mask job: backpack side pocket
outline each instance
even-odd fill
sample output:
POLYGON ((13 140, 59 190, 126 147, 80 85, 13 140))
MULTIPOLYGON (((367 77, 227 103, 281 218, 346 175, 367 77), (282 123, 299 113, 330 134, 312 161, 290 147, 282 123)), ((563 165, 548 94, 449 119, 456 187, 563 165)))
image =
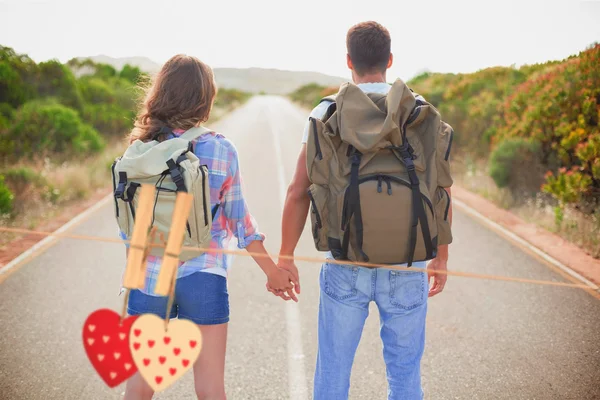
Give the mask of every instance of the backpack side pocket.
POLYGON ((438 230, 438 245, 450 244, 452 241, 452 235, 450 222, 448 217, 451 205, 451 198, 447 191, 441 187, 437 187, 435 194, 436 202, 435 210, 438 230))
POLYGON ((329 248, 327 239, 328 235, 328 213, 327 204, 329 196, 329 188, 314 184, 309 187, 308 193, 311 203, 310 211, 311 223, 311 230, 317 251, 327 251, 329 248))
POLYGON ((308 176, 312 183, 319 185, 327 185, 329 182, 330 168, 330 161, 333 156, 334 151, 333 144, 329 136, 326 124, 318 118, 309 117, 309 132, 306 151, 307 157, 306 161, 308 176))

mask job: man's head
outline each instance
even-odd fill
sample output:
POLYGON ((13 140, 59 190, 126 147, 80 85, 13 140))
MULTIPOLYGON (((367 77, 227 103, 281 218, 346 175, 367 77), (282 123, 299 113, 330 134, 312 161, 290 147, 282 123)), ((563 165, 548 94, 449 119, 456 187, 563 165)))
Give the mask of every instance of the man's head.
POLYGON ((370 78, 385 81, 385 74, 387 69, 392 65, 393 57, 391 53, 391 38, 387 29, 378 23, 373 21, 367 21, 355 25, 349 29, 346 40, 347 48, 347 62, 348 66, 352 71, 354 81, 358 83, 370 78))

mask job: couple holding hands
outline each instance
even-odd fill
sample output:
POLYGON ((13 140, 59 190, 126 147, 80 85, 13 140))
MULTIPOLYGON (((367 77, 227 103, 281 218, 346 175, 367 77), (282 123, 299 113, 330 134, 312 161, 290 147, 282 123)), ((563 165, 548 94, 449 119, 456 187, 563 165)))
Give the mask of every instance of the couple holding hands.
MULTIPOLYGON (((390 33, 378 23, 370 21, 354 25, 347 33, 347 64, 352 73, 353 83, 343 84, 338 95, 323 99, 312 111, 306 125, 295 172, 287 192, 282 221, 281 257, 278 264, 268 256, 263 244, 265 238, 248 209, 242 190, 242 180, 236 147, 223 134, 203 129, 191 140, 188 132, 199 127, 208 119, 217 90, 211 68, 194 57, 178 55, 167 61, 150 86, 130 136, 130 142, 163 142, 180 137, 190 140, 190 150, 207 169, 207 183, 197 187, 213 215, 206 244, 211 250, 227 249, 234 236, 240 248, 248 250, 267 277, 267 290, 283 299, 297 301, 301 291, 298 270, 293 260, 293 255, 310 210, 311 230, 318 250, 327 252, 328 261, 321 268, 318 331, 318 353, 314 384, 314 400, 348 399, 351 369, 371 300, 378 306, 388 384, 388 399, 422 399, 420 363, 424 348, 427 298, 443 291, 451 232, 451 210, 449 158, 453 132, 433 107, 398 79, 392 86, 386 82, 386 72, 393 62, 390 33), (385 268, 386 265, 409 266, 417 270, 385 268)), ((225 400, 224 373, 229 309, 227 275, 232 259, 221 251, 208 252, 183 261, 178 269, 174 299, 170 317, 188 319, 199 325, 203 336, 203 349, 193 368, 196 394, 199 399, 225 400)), ((160 256, 148 256, 145 289, 131 291, 128 306, 129 315, 150 313, 165 317, 168 299, 153 294, 161 260, 160 256)), ((152 399, 153 391, 138 374, 127 381, 125 399, 152 399)))

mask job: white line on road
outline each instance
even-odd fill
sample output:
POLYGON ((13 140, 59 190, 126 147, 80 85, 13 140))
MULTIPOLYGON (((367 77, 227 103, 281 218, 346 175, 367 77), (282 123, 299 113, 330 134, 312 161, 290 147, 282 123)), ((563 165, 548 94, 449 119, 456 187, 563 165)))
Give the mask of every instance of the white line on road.
MULTIPOLYGON (((53 236, 48 236, 46 237, 2 267, 0 267, 0 278, 14 268, 20 265, 25 261, 34 256, 46 250, 51 246, 57 243, 61 239, 53 236)), ((59 234, 68 231, 87 218, 96 211, 104 206, 112 197, 112 195, 108 195, 93 206, 87 209, 65 224, 55 231, 54 233, 59 234)))
MULTIPOLYGON (((288 366, 288 379, 290 395, 290 400, 308 400, 308 393, 302 339, 302 328, 299 308, 298 304, 292 301, 287 301, 285 307, 287 338, 288 366)), ((284 170, 284 165, 281 151, 280 136, 270 118, 267 118, 269 121, 274 143, 278 175, 279 191, 281 208, 282 210, 285 202, 287 188, 284 170)), ((272 113, 269 107, 269 114, 276 115, 272 113)))
POLYGON ((593 290, 598 290, 599 287, 575 271, 528 242, 495 222, 486 217, 460 200, 453 198, 452 200, 453 204, 457 205, 461 210, 491 227, 520 245, 526 248, 549 263, 566 273, 575 279, 589 286, 593 290))

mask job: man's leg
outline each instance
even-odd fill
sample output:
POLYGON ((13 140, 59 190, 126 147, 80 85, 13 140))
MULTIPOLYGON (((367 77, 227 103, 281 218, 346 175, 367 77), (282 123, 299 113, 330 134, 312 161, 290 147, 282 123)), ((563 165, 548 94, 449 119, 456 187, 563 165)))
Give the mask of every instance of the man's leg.
POLYGON ((427 277, 423 272, 398 271, 383 269, 377 269, 377 286, 375 300, 378 306, 380 313, 381 328, 380 333, 383 343, 383 354, 386 365, 388 385, 388 400, 420 400, 424 397, 421 387, 420 364, 424 349, 428 290, 427 277))
POLYGON ((355 354, 368 313, 368 305, 371 300, 371 294, 374 276, 372 271, 364 268, 326 264, 322 267, 320 279, 320 298, 318 332, 318 351, 314 385, 314 400, 347 400, 349 391, 351 370, 355 354))

